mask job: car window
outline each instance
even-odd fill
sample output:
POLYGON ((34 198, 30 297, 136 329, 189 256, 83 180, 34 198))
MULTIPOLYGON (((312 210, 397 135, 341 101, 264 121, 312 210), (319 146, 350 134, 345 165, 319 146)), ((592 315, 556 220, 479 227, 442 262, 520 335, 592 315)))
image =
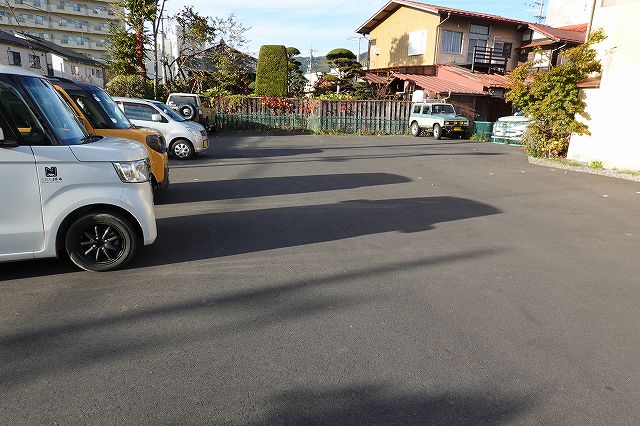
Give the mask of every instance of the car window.
POLYGON ((433 113, 436 114, 453 114, 455 113, 454 109, 452 105, 444 104, 442 105, 433 105, 433 113))
POLYGON ((171 95, 169 98, 169 102, 173 102, 177 105, 188 104, 197 105, 197 101, 195 96, 172 95, 171 95))
POLYGON ((415 107, 414 105, 413 113, 420 113, 421 109, 421 106, 420 105, 416 105, 415 107))
POLYGON ((88 133, 71 109, 54 88, 51 84, 38 77, 22 76, 20 79, 25 89, 34 102, 37 107, 47 121, 60 142, 65 145, 73 145, 82 144, 87 142, 88 133))
POLYGON ((103 91, 99 89, 88 91, 68 91, 68 93, 73 99, 76 104, 87 118, 93 127, 99 129, 130 129, 132 125, 125 115, 111 98, 103 91))
POLYGON ((151 115, 160 113, 152 107, 147 105, 126 102, 124 105, 124 112, 127 118, 134 120, 149 121, 153 121, 151 115))
POLYGON ((153 101, 152 104, 161 111, 172 119, 172 120, 180 122, 186 121, 186 119, 175 112, 170 108, 166 105, 162 103, 157 101, 153 101))
POLYGON ((428 106, 424 106, 423 109, 422 114, 430 114, 430 107, 428 106))
POLYGON ((30 135, 36 134, 40 135, 44 135, 45 131, 25 100, 11 81, 2 79, 0 82, 0 105, 6 118, 20 137, 20 140, 26 143, 30 143, 30 135))

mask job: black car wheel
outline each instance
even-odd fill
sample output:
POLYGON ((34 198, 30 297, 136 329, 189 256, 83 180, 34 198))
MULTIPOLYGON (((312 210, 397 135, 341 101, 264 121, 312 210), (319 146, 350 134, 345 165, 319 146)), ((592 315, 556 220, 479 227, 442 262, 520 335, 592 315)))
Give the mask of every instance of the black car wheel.
POLYGON ((113 270, 124 266, 133 256, 137 247, 137 238, 133 226, 126 220, 116 215, 109 213, 92 213, 76 219, 68 229, 65 238, 65 249, 72 262, 81 268, 90 271, 99 272, 113 270))
POLYGON ((195 153, 193 146, 190 141, 185 140, 181 139, 174 142, 171 146, 170 151, 176 158, 184 160, 189 159, 193 157, 195 153))

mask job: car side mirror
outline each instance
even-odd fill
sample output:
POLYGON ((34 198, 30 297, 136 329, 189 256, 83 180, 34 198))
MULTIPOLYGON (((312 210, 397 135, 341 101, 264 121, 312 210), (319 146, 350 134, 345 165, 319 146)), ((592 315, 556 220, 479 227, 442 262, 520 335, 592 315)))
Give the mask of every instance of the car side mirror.
POLYGON ((162 122, 162 115, 160 114, 152 114, 151 116, 151 120, 155 122, 162 122))
POLYGON ((5 138, 4 131, 0 126, 0 147, 14 147, 18 146, 17 142, 15 139, 11 138, 5 138))

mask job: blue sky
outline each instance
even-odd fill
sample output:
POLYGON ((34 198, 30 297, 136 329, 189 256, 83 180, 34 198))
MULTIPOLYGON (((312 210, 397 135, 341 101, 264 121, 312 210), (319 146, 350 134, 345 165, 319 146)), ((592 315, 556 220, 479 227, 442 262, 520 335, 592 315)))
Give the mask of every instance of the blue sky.
MULTIPOLYGON (((186 4, 196 4, 196 9, 202 14, 210 16, 226 16, 233 12, 239 21, 252 29, 246 34, 250 42, 242 50, 256 55, 262 44, 280 44, 297 47, 306 56, 311 47, 317 52, 313 55, 323 55, 330 50, 337 47, 345 47, 357 52, 357 40, 349 38, 358 36, 353 32, 387 2, 382 0, 211 0, 192 2, 185 0, 167 0, 168 13, 174 13, 186 4)), ((424 2, 461 9, 489 13, 532 22, 536 14, 529 5, 535 0, 448 0, 440 2, 435 0, 424 2)), ((362 51, 366 50, 366 44, 362 43, 362 51)))

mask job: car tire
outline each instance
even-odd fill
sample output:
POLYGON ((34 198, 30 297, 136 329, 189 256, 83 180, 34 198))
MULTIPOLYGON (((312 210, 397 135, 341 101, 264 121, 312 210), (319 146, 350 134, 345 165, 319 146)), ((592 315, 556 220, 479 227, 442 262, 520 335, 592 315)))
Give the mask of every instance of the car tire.
POLYGON ((417 122, 414 121, 411 125, 411 134, 413 137, 417 137, 420 136, 421 132, 421 130, 417 122))
POLYGON ((433 138, 436 140, 440 140, 442 137, 442 130, 441 126, 437 123, 435 123, 433 127, 433 138))
POLYGON ((183 104, 178 107, 178 111, 181 116, 188 120, 193 120, 196 115, 196 108, 194 105, 190 104, 183 104))
POLYGON ((183 160, 190 159, 195 155, 195 150, 192 143, 185 139, 178 139, 171 144, 170 151, 175 158, 183 160))
POLYGON ((129 221, 115 214, 95 212, 76 219, 68 228, 65 237, 65 250, 70 260, 79 267, 85 270, 95 272, 101 272, 113 270, 120 268, 130 261, 137 249, 138 241, 135 229, 129 221))

